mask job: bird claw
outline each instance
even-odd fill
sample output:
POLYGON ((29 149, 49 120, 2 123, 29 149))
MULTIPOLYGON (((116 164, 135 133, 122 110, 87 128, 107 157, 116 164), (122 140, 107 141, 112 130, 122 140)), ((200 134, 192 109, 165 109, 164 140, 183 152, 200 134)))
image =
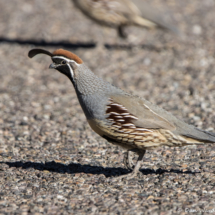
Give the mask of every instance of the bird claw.
POLYGON ((128 180, 133 178, 137 176, 138 172, 139 171, 133 171, 130 173, 114 177, 109 178, 105 181, 109 182, 107 183, 119 181, 123 179, 124 180, 128 180))
MULTIPOLYGON (((145 153, 145 151, 141 151, 143 152, 139 154, 138 160, 136 164, 131 173, 126 174, 115 177, 109 178, 108 177, 107 182, 113 182, 121 180, 125 178, 127 180, 131 179, 137 176, 138 173, 143 161, 143 157, 145 153)), ((129 167, 130 167, 131 163, 130 158, 130 154, 129 152, 131 151, 128 151, 125 153, 124 162, 126 161, 125 165, 129 167)))

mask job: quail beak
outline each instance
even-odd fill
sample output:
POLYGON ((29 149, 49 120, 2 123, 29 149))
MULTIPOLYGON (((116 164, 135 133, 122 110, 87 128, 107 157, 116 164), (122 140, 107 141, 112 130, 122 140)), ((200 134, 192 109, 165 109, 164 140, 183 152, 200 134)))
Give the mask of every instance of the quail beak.
POLYGON ((56 67, 57 67, 55 63, 51 63, 53 64, 50 64, 49 69, 56 69, 56 67))

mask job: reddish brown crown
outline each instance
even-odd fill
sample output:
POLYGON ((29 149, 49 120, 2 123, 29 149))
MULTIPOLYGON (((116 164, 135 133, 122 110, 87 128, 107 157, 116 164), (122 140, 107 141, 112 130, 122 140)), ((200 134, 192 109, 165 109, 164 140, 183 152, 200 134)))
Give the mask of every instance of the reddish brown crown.
POLYGON ((53 55, 57 56, 55 55, 59 56, 63 56, 70 59, 75 61, 76 63, 81 64, 84 62, 76 55, 71 52, 68 51, 63 49, 58 49, 54 51, 53 54, 53 55))

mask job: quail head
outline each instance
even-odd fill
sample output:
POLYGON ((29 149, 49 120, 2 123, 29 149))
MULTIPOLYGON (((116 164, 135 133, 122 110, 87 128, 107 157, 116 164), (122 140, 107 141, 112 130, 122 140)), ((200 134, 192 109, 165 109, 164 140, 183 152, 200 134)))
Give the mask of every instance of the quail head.
POLYGON ((124 30, 124 26, 134 25, 150 29, 158 27, 164 29, 169 30, 177 34, 180 33, 176 26, 172 24, 164 18, 164 14, 159 14, 159 11, 151 7, 142 1, 138 0, 73 0, 75 6, 81 10, 85 15, 94 21, 101 25, 111 27, 118 29, 118 33, 121 38, 126 38, 127 36, 124 30))
POLYGON ((144 99, 127 93, 96 76, 84 63, 79 57, 72 53, 63 49, 59 49, 51 53, 45 50, 39 49, 32 49, 29 53, 29 57, 31 58, 38 54, 45 54, 50 56, 53 62, 49 67, 49 68, 58 70, 69 78, 73 84, 79 101, 88 122, 92 129, 102 137, 114 144, 116 144, 126 149, 127 153, 124 160, 127 167, 132 168, 132 163, 129 154, 131 151, 136 152, 139 156, 138 160, 132 172, 127 177, 132 177, 137 174, 142 163, 144 154, 147 149, 151 150, 157 147, 162 146, 178 147, 192 144, 215 143, 215 133, 211 133, 206 131, 201 130, 178 119, 169 113, 155 105, 152 104, 144 99))

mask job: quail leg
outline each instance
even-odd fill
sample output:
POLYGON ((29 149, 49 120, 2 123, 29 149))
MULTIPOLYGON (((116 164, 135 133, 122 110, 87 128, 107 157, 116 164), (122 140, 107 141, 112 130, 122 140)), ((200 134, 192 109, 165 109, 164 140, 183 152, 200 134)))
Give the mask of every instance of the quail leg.
POLYGON ((134 169, 134 165, 131 158, 131 152, 129 149, 127 152, 126 150, 124 157, 123 162, 126 168, 130 170, 133 170, 134 169))
POLYGON ((120 25, 118 28, 118 34, 121 38, 126 39, 127 37, 127 35, 124 28, 125 26, 124 25, 120 25))
POLYGON ((106 47, 105 49, 106 34, 106 28, 103 28, 99 31, 98 32, 96 39, 95 37, 96 41, 96 51, 99 55, 103 56, 104 52, 105 54, 106 47))
MULTIPOLYGON (((143 163, 143 158, 146 151, 147 150, 142 150, 144 151, 138 151, 139 156, 136 164, 132 172, 127 174, 112 178, 111 180, 113 181, 124 178, 129 179, 130 179, 136 176, 139 171, 140 168, 143 163)), ((129 154, 129 153, 130 152, 126 153, 129 154)))
POLYGON ((139 156, 136 164, 132 172, 126 175, 121 176, 123 177, 123 176, 128 178, 129 179, 135 177, 139 171, 140 168, 143 163, 143 159, 145 152, 145 150, 143 151, 140 153, 139 152, 139 156))

